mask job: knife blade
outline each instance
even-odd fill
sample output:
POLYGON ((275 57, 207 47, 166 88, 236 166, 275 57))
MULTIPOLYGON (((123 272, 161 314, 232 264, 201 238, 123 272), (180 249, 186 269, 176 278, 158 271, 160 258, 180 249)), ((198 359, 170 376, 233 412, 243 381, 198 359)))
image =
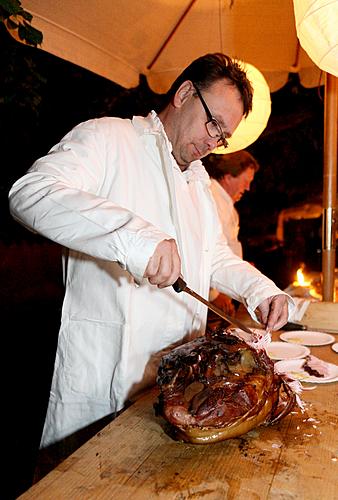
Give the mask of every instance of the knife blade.
POLYGON ((180 277, 179 277, 173 285, 174 290, 178 293, 183 291, 187 293, 204 304, 215 313, 223 319, 234 325, 247 333, 254 336, 254 332, 239 320, 223 312, 222 310, 215 306, 210 302, 205 299, 187 286, 186 282, 180 277))

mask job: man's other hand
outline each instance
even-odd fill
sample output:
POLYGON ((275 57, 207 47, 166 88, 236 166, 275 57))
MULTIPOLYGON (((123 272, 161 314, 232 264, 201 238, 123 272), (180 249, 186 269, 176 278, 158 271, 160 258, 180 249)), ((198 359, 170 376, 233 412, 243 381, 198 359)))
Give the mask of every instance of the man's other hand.
POLYGON ((271 331, 280 329, 283 325, 287 323, 288 319, 288 299, 286 295, 281 294, 279 295, 273 296, 266 299, 259 305, 256 311, 257 316, 259 320, 265 327, 265 329, 271 331))

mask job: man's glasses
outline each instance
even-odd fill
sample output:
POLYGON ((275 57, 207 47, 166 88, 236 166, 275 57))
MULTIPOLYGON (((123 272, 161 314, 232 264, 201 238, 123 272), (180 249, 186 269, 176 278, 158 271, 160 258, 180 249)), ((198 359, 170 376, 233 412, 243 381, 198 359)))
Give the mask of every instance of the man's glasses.
POLYGON ((225 137, 225 135, 217 119, 213 117, 208 107, 197 86, 193 83, 194 88, 202 104, 207 116, 207 121, 205 125, 208 135, 213 138, 217 138, 217 147, 221 147, 228 148, 228 143, 225 137))

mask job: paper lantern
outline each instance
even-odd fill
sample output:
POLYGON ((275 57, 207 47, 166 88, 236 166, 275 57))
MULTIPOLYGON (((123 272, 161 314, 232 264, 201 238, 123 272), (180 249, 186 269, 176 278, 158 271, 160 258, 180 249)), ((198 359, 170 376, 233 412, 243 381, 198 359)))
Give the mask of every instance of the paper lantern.
POLYGON ((338 0, 293 0, 297 33, 300 44, 315 64, 322 70, 335 76, 338 76, 338 0))
POLYGON ((226 149, 222 148, 218 148, 212 152, 219 154, 225 154, 235 152, 246 148, 254 142, 256 141, 266 127, 269 118, 271 113, 271 100, 269 87, 264 77, 260 71, 249 63, 240 62, 247 74, 247 76, 253 87, 253 102, 252 109, 247 118, 243 118, 241 122, 230 139, 228 139, 229 146, 226 149))

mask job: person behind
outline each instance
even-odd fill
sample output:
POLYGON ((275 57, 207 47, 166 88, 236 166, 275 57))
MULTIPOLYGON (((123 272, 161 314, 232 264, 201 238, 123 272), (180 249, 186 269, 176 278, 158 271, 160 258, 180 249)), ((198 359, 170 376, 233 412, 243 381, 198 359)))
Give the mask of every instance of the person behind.
MULTIPOLYGON (((249 152, 243 150, 238 152, 226 154, 216 154, 212 153, 203 159, 203 163, 211 179, 210 190, 215 201, 223 232, 232 251, 242 259, 243 255, 242 245, 238 238, 239 228, 239 216, 234 204, 240 200, 245 192, 249 190, 255 174, 259 168, 259 164, 249 152)), ((209 294, 209 300, 219 308, 228 314, 235 315, 235 303, 231 298, 215 289, 211 288, 209 294)), ((218 327, 220 323, 219 317, 209 310, 208 314, 207 325, 212 329, 218 327)))
POLYGON ((286 322, 292 299, 256 269, 232 253, 223 236, 209 188, 209 177, 200 160, 218 146, 224 147, 243 117, 247 116, 252 106, 252 88, 241 66, 223 53, 204 55, 192 62, 178 77, 168 91, 163 108, 144 117, 136 116, 131 120, 111 117, 90 120, 75 127, 43 157, 37 160, 26 174, 13 185, 9 194, 11 215, 28 228, 60 244, 65 248, 64 263, 65 294, 50 398, 41 443, 42 449, 123 408, 127 400, 154 382, 160 357, 166 350, 205 333, 207 308, 187 294, 177 294, 171 286, 182 275, 189 286, 207 298, 210 285, 243 302, 252 316, 256 315, 266 329, 278 329, 286 322))
POLYGON ((234 204, 240 200, 245 192, 250 190, 250 186, 259 167, 258 163, 252 155, 247 151, 243 150, 241 151, 223 155, 217 154, 209 154, 202 162, 211 178, 211 183, 210 187, 212 194, 217 206, 217 210, 221 221, 224 234, 232 251, 238 256, 243 257, 242 243, 238 240, 239 226, 239 216, 234 204))

